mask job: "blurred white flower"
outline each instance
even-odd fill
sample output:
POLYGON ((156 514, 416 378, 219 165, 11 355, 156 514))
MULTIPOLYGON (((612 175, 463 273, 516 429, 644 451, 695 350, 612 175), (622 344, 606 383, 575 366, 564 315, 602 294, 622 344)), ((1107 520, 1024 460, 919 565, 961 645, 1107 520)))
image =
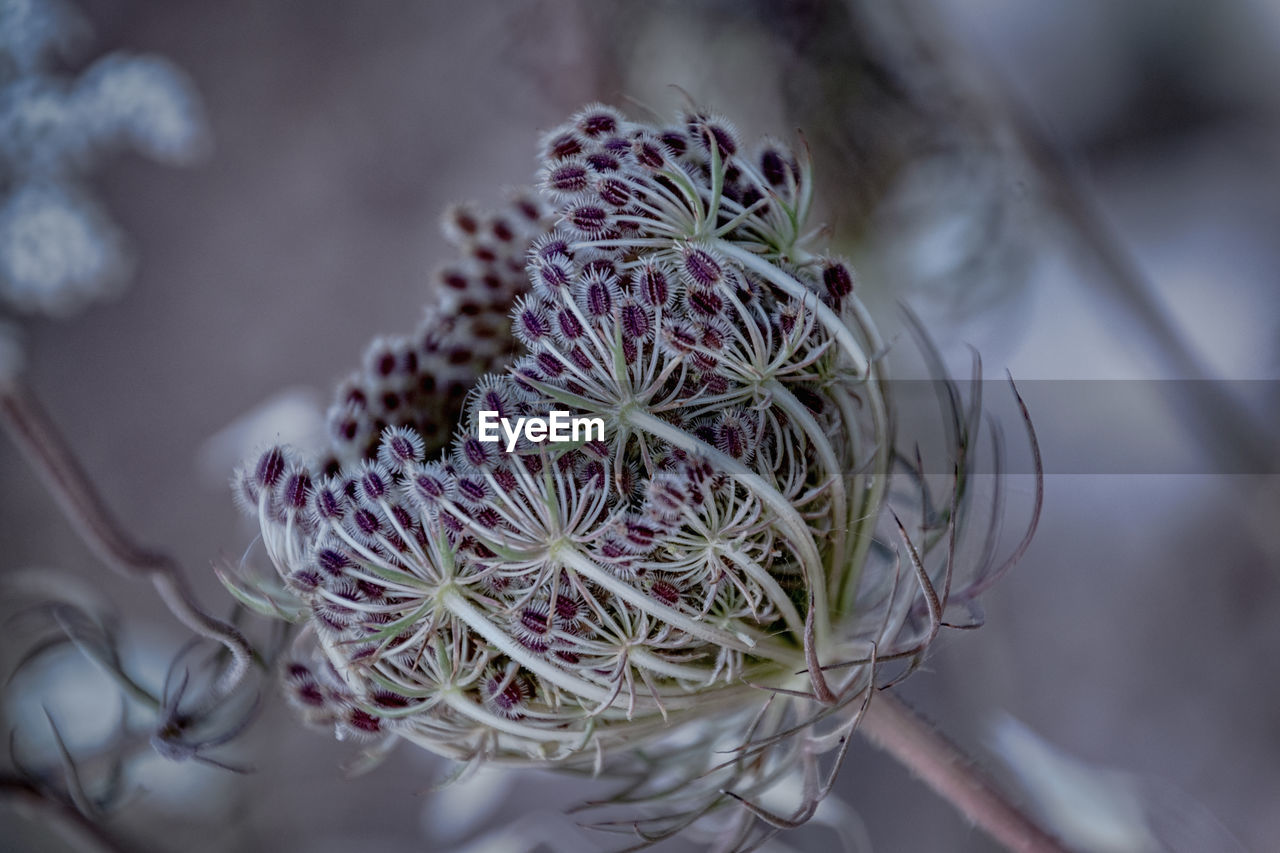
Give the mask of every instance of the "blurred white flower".
POLYGON ((175 66, 158 57, 110 54, 73 80, 52 74, 46 66, 51 54, 62 53, 86 32, 85 24, 68 5, 47 0, 0 0, 0 300, 19 311, 64 316, 94 301, 116 294, 133 273, 126 240, 80 182, 97 155, 126 147, 165 164, 189 164, 209 150, 209 135, 193 85, 175 66))
POLYGON ((72 5, 61 0, 0 0, 0 79, 11 72, 26 73, 41 65, 50 53, 68 55, 76 44, 88 37, 89 29, 85 20, 72 5))
POLYGON ((0 202, 0 293, 8 303, 22 311, 64 316, 94 300, 117 292, 133 270, 122 234, 90 198, 58 184, 34 183, 23 185, 0 202))
POLYGON ((177 165, 190 164, 208 151, 210 139, 194 86, 180 69, 162 57, 113 53, 99 60, 78 79, 74 96, 77 110, 84 119, 86 133, 94 138, 114 140, 160 162, 177 165))

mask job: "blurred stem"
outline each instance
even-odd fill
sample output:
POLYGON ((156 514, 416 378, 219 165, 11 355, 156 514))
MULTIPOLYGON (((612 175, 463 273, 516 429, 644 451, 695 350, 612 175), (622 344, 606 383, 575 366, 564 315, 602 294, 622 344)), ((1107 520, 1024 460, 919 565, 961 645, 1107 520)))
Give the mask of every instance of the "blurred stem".
POLYGON ((0 776, 0 800, 11 802, 19 812, 34 812, 47 819, 59 836, 75 849, 87 853, 123 853, 124 848, 107 835, 104 829, 81 813, 74 807, 46 794, 32 782, 11 776, 0 776))
POLYGON ((1023 853, 1066 853, 1066 849, 1036 824, 996 788, 995 784, 966 757, 955 744, 913 710, 888 692, 880 691, 870 702, 858 729, 875 745, 899 761, 975 825, 1008 850, 1023 853))
POLYGON ((90 481, 56 427, 20 379, 0 383, 0 417, 13 440, 37 471, 85 543, 109 566, 125 577, 149 581, 174 616, 196 634, 221 643, 232 658, 215 685, 215 696, 225 696, 243 679, 253 658, 253 651, 244 637, 236 628, 207 614, 196 604, 189 585, 175 560, 169 555, 149 550, 135 543, 112 514, 90 481))
POLYGON ((1084 280, 1094 284, 1096 293, 1118 314, 1133 320, 1143 344, 1164 366, 1169 379, 1202 381, 1164 383, 1168 402, 1227 473, 1271 471, 1276 461, 1276 446, 1271 434, 1236 396, 1215 379, 1121 239, 1075 161, 1055 143, 1043 122, 1014 94, 1002 78, 945 31, 936 8, 926 5, 894 4, 899 24, 914 42, 913 49, 937 78, 948 81, 955 94, 994 136, 1006 135, 1034 174, 1049 209, 1056 213, 1071 235, 1091 253, 1104 275, 1084 280))

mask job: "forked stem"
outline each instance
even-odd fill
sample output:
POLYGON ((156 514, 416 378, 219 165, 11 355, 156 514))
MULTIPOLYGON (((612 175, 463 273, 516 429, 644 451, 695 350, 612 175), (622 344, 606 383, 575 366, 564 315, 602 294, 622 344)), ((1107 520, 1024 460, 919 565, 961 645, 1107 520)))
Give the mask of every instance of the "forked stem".
POLYGON ((252 661, 253 651, 243 635, 233 626, 208 615, 196 604, 187 580, 173 557, 139 546, 116 520, 86 475, 58 430, 31 393, 17 378, 0 382, 0 418, 16 445, 22 450, 83 540, 106 564, 125 577, 149 581, 174 616, 196 634, 221 643, 231 655, 231 662, 215 684, 216 696, 226 695, 242 680, 252 661))
POLYGON ((1001 792, 990 778, 979 769, 945 736, 908 706, 886 691, 880 691, 870 702, 858 729, 875 745, 899 761, 975 825, 1008 850, 1020 853, 1067 853, 1067 849, 1040 827, 1001 792))

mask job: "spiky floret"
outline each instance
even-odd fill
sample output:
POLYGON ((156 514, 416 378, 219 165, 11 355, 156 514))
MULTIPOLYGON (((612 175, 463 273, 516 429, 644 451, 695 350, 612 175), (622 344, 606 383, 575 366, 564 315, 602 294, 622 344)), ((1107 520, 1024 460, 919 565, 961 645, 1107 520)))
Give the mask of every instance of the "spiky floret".
MULTIPOLYGON (((733 799, 750 799, 796 767, 815 774, 816 757, 842 745, 873 685, 876 659, 915 659, 938 628, 942 609, 920 551, 907 537, 901 559, 877 558, 877 572, 864 576, 885 497, 894 440, 877 357, 884 350, 841 262, 809 252, 804 228, 813 189, 807 156, 770 141, 748 157, 736 131, 720 118, 692 112, 673 128, 629 122, 614 109, 593 104, 544 139, 541 181, 549 218, 530 202, 525 223, 494 242, 495 222, 463 208, 449 216, 450 233, 467 255, 497 278, 486 303, 468 310, 478 273, 458 277, 435 324, 511 312, 499 341, 519 348, 508 371, 480 376, 496 356, 445 358, 466 376, 471 393, 414 397, 405 416, 374 404, 391 375, 421 382, 440 360, 403 364, 406 351, 429 355, 473 345, 460 336, 430 338, 434 349, 416 350, 399 341, 374 342, 364 373, 345 392, 363 400, 354 437, 341 428, 329 479, 275 449, 243 471, 236 492, 259 520, 268 554, 305 612, 318 661, 290 681, 310 717, 349 730, 390 732, 462 761, 496 760, 634 772, 641 787, 672 778, 685 814, 699 815, 733 799), (513 419, 554 409, 604 420, 607 440, 573 444, 520 441, 513 453, 478 439, 479 411, 513 419), (418 426, 424 421, 457 431, 448 447, 418 426)), ((683 820, 669 808, 644 827, 658 837, 683 820)))

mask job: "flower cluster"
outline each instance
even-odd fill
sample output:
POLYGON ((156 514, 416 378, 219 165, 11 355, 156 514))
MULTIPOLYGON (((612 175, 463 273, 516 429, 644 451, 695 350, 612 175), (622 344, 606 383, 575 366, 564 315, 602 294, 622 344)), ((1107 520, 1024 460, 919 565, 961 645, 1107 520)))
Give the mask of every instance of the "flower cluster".
MULTIPOLYGON (((731 798, 747 801, 793 771, 812 774, 815 757, 841 747, 873 685, 875 660, 917 656, 939 622, 940 606, 917 548, 898 561, 872 552, 893 458, 891 423, 877 359, 884 348, 854 292, 854 276, 842 260, 812 251, 805 223, 814 188, 806 152, 768 140, 748 150, 727 120, 692 110, 671 127, 632 122, 607 106, 588 107, 542 141, 539 203, 520 197, 517 215, 454 214, 449 221, 470 266, 444 275, 446 301, 413 338, 375 341, 364 370, 338 393, 334 460, 310 463, 275 447, 236 474, 235 492, 261 526, 265 548, 297 605, 286 609, 307 625, 285 677, 289 693, 310 719, 351 735, 391 734, 467 763, 491 760, 636 773, 640 783, 680 792, 681 816, 668 809, 643 831, 657 838, 731 798), (555 444, 522 439, 513 452, 479 439, 478 412, 544 417, 553 408, 604 420, 606 440, 555 444), (445 423, 458 424, 451 441, 440 440, 445 423)), ((810 811, 826 786, 804 784, 810 811)))
POLYGON ((485 215, 466 206, 453 207, 444 218, 444 232, 462 260, 438 272, 435 301, 411 335, 377 337, 366 350, 363 366, 340 383, 328 415, 332 455, 321 467, 331 473, 376 455, 381 436, 389 426, 409 426, 423 438, 425 452, 433 454, 447 444, 472 385, 479 376, 502 365, 513 345, 509 311, 517 294, 528 288, 524 262, 532 239, 549 231, 550 223, 546 205, 533 193, 516 193, 499 215, 485 215))

